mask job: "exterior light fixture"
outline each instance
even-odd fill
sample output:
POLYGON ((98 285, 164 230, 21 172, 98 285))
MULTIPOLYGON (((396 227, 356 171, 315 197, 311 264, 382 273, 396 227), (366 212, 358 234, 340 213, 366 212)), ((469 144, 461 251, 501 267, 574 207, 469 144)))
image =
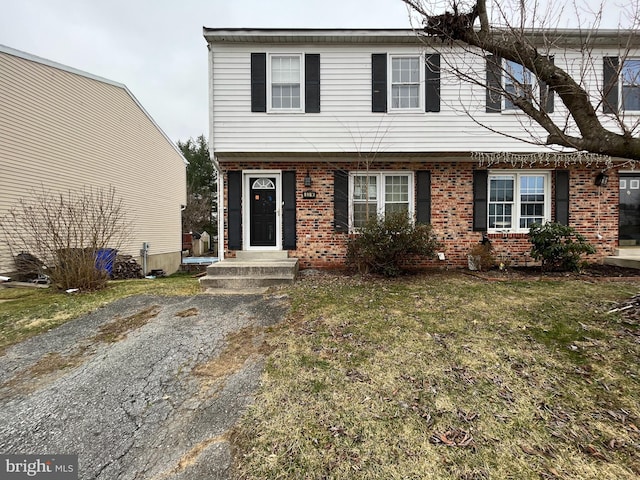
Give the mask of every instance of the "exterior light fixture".
POLYGON ((603 172, 601 172, 596 176, 595 181, 595 185, 601 187, 606 187, 608 183, 609 176, 607 175, 603 172))
POLYGON ((304 178, 304 186, 306 187, 310 187, 312 182, 311 183, 311 178, 308 170, 307 173, 305 177, 304 178))

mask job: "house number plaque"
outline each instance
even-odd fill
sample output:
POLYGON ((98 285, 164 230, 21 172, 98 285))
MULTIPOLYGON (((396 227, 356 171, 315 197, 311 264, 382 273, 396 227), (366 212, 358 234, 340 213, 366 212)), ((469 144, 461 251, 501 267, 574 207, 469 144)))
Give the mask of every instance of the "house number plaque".
POLYGON ((303 192, 303 198, 308 199, 315 199, 316 197, 316 192, 311 190, 307 190, 303 192))

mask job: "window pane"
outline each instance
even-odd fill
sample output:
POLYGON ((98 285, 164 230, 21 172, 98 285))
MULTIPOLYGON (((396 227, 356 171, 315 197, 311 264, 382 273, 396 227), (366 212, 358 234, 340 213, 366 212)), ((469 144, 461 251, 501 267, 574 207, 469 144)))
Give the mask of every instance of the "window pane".
POLYGON ((490 202, 512 202, 514 194, 514 179, 511 177, 493 177, 490 181, 490 190, 489 194, 490 198, 490 202))
POLYGON ((354 203, 353 208, 354 215, 353 222, 353 227, 358 228, 362 227, 366 223, 368 219, 376 215, 377 213, 376 204, 370 202, 368 203, 354 203))
MULTIPOLYGON (((532 99, 533 97, 533 75, 528 69, 514 62, 505 60, 504 87, 506 92, 514 96, 532 99)), ((505 109, 518 109, 509 99, 505 97, 505 109)))
POLYGON ((503 229, 507 229, 512 227, 512 204, 489 204, 489 228, 503 229))
POLYGON ((419 85, 394 85, 392 88, 392 108, 419 108, 419 85))
POLYGON ((277 109, 293 109, 300 108, 300 56, 273 56, 271 59, 271 79, 272 101, 272 108, 277 109))
POLYGON ((640 111, 640 85, 632 86, 628 86, 624 85, 622 89, 623 105, 624 110, 633 111, 640 111))
POLYGON ((385 205, 385 215, 387 215, 395 213, 407 213, 408 211, 408 203, 392 203, 394 204, 389 204, 385 205))
POLYGON ((354 176, 354 201, 364 201, 371 200, 375 201, 377 198, 377 177, 373 176, 354 176))
POLYGON ((514 194, 514 186, 515 184, 513 176, 492 176, 489 182, 489 228, 504 229, 512 228, 512 213, 514 194))
POLYGON ((520 177, 520 228, 529 228, 532 223, 542 223, 544 220, 544 176, 524 175, 520 177))
POLYGON ((392 79, 391 108, 419 108, 419 102, 420 66, 420 57, 402 57, 400 58, 392 58, 392 71, 391 75, 392 79))
POLYGON ((271 79, 272 83, 300 83, 300 57, 296 56, 292 56, 290 57, 272 57, 272 77, 271 79))
POLYGON ((385 176, 385 202, 408 202, 409 189, 408 180, 408 176, 403 175, 401 176, 385 176))

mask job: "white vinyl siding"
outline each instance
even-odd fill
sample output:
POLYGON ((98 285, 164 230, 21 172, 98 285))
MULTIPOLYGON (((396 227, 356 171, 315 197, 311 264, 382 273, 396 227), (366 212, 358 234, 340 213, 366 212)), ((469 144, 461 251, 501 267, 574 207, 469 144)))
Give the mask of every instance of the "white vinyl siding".
MULTIPOLYGON (((138 257, 143 242, 150 242, 150 255, 169 255, 175 258, 175 268, 179 267, 181 246, 181 217, 180 206, 186 203, 186 172, 183 158, 142 109, 125 88, 6 53, 0 52, 0 91, 2 95, 2 108, 0 112, 0 165, 2 187, 0 191, 0 216, 4 215, 15 201, 35 190, 49 190, 61 192, 86 187, 115 187, 117 195, 123 198, 127 216, 132 224, 131 234, 122 252, 138 257)), ((0 244, 0 271, 14 267, 4 244, 0 244)))
MULTIPOLYGON (((355 42, 340 44, 289 43, 285 45, 253 43, 215 43, 211 45, 211 137, 216 153, 220 155, 240 153, 309 153, 338 152, 342 153, 419 152, 445 154, 449 152, 501 152, 526 153, 534 151, 551 151, 547 147, 531 145, 531 135, 538 136, 543 144, 549 134, 528 120, 526 116, 486 114, 486 91, 483 86, 463 83, 448 72, 456 67, 484 78, 487 63, 482 56, 470 54, 463 59, 452 55, 450 46, 438 46, 443 65, 454 64, 441 71, 441 112, 425 113, 421 98, 421 108, 396 114, 388 103, 389 113, 372 113, 372 53, 387 53, 388 58, 423 55, 421 46, 403 45, 361 44, 355 42), (250 57, 252 52, 265 52, 269 55, 289 55, 293 52, 320 54, 321 60, 320 74, 321 112, 312 114, 283 113, 274 116, 251 113, 250 57)), ((593 89, 602 84, 602 63, 594 64, 593 69, 581 74, 584 65, 578 51, 553 50, 547 53, 555 56, 555 64, 582 78, 593 89)), ((566 112, 561 102, 557 102, 553 117, 562 122, 566 112)), ((592 53, 594 58, 600 58, 608 52, 596 48, 592 53)), ((603 120, 608 128, 616 128, 613 120, 603 120)), ((391 76, 387 75, 387 89, 391 88, 391 76)), ((421 64, 421 76, 425 67, 421 64)))

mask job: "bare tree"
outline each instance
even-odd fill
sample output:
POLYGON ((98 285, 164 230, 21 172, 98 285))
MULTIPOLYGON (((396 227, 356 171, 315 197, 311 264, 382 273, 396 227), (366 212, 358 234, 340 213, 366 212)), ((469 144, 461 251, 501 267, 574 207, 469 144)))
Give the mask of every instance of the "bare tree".
POLYGON ((130 228, 121 198, 117 196, 114 187, 104 189, 98 188, 88 188, 61 193, 45 190, 33 190, 17 201, 0 221, 0 229, 16 262, 18 270, 28 269, 47 276, 55 286, 62 289, 77 288, 81 290, 95 290, 106 286, 108 264, 112 265, 116 252, 126 239, 130 228))
MULTIPOLYGON (((443 48, 452 47, 446 54, 456 56, 456 51, 466 55, 482 56, 485 60, 503 59, 494 63, 494 69, 485 76, 463 65, 464 60, 443 58, 451 72, 459 79, 484 87, 493 98, 505 99, 523 112, 544 131, 543 135, 532 133, 530 142, 640 161, 640 145, 638 117, 618 112, 617 95, 611 96, 612 90, 618 84, 602 78, 603 65, 592 54, 595 47, 603 43, 598 31, 603 15, 603 7, 585 12, 577 3, 561 3, 544 7, 539 3, 520 0, 486 2, 486 0, 463 1, 455 0, 402 0, 422 24, 416 33, 432 46, 440 44, 443 48), (567 68, 553 58, 564 48, 577 49, 582 58, 578 66, 567 68), (504 61, 522 66, 536 78, 539 86, 539 95, 531 95, 532 84, 524 81, 522 75, 509 69, 504 61), (559 28, 561 18, 569 12, 578 24, 571 32, 559 28), (548 102, 556 93, 565 107, 561 112, 551 113, 548 102), (589 84, 594 78, 600 78, 598 85, 589 84), (591 21, 587 22, 585 17, 588 13, 591 21)), ((638 2, 632 2, 624 12, 628 25, 613 34, 609 30, 608 35, 614 37, 619 60, 609 66, 616 81, 620 75, 625 59, 640 43, 637 32, 640 16, 638 2)), ((640 83, 640 78, 635 78, 634 83, 640 83)))

